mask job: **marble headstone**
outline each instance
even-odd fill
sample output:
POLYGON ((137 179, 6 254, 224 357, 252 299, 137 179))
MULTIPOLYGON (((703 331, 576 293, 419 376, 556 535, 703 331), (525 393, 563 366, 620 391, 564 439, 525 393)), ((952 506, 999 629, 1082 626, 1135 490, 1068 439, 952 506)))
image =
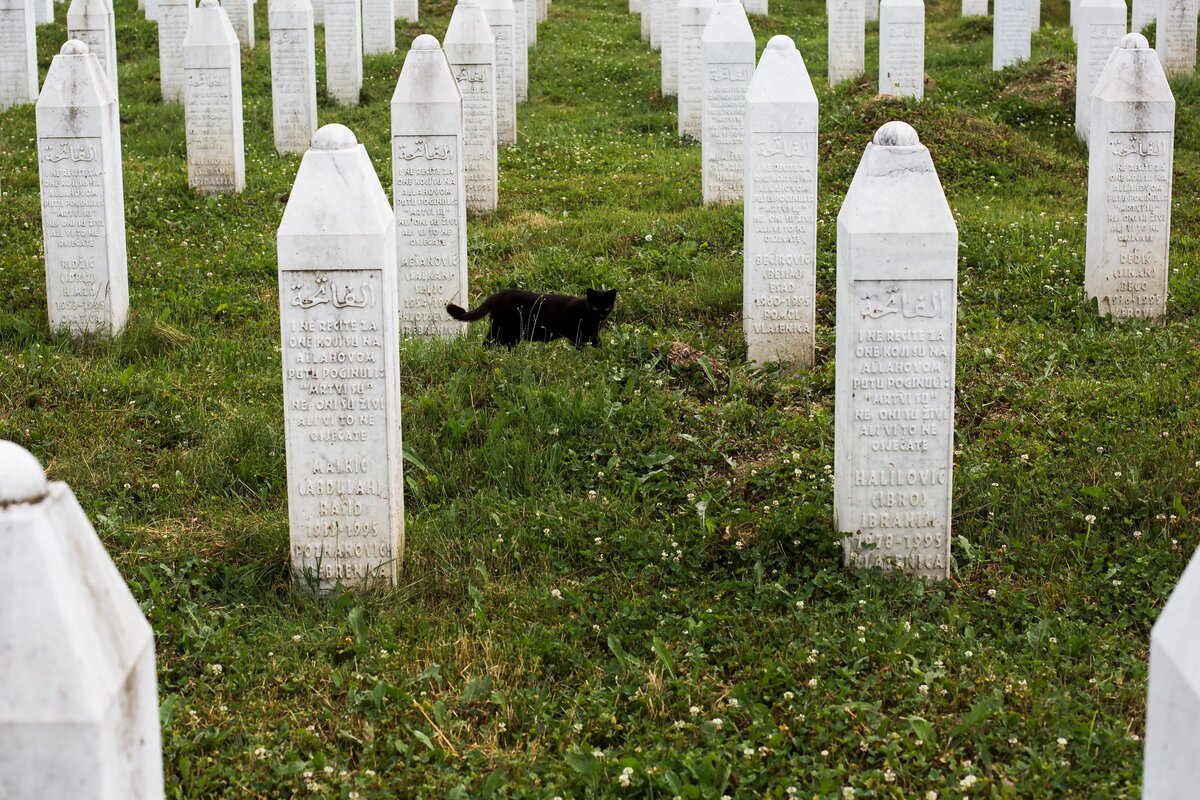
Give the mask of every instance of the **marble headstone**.
POLYGON ((865 0, 864 5, 864 17, 865 21, 876 21, 879 19, 879 15, 881 0, 865 0))
POLYGON ((396 15, 392 0, 361 0, 362 45, 364 55, 371 55, 387 53, 394 53, 396 49, 395 24, 396 15))
POLYGON ((1085 257, 1085 291, 1088 299, 1096 301, 1099 313, 1118 319, 1159 317, 1166 313, 1171 212, 1175 101, 1161 65, 1144 36, 1134 33, 1124 36, 1102 72, 1093 93, 1090 112, 1087 235, 1085 257))
POLYGON ((1031 21, 1030 0, 994 0, 992 69, 998 71, 1007 66, 1029 59, 1031 51, 1031 21))
POLYGON ((487 212, 496 209, 498 198, 498 165, 496 115, 495 40, 479 0, 459 0, 453 12, 443 43, 443 48, 456 80, 463 100, 463 150, 466 186, 466 209, 475 212, 487 212))
POLYGON ((640 12, 640 34, 642 41, 649 43, 651 41, 652 27, 652 14, 657 0, 644 0, 640 12))
POLYGON ((676 97, 678 93, 679 67, 679 38, 678 33, 680 0, 657 0, 656 12, 660 12, 663 33, 661 47, 661 94, 665 97, 676 97))
POLYGON ((1035 32, 1039 30, 1041 26, 1041 0, 1031 0, 1030 4, 1031 14, 1031 29, 1035 32))
POLYGON ((481 0, 484 10, 495 40, 495 68, 497 137, 500 144, 516 145, 518 139, 516 110, 516 81, 514 35, 514 14, 512 0, 481 0))
POLYGON ((254 0, 221 0, 221 5, 229 20, 242 47, 249 49, 253 49, 255 42, 254 15, 254 0))
POLYGON ((158 38, 160 85, 163 102, 184 102, 184 72, 183 43, 188 31, 191 15, 194 9, 194 0, 153 0, 154 18, 157 24, 158 38))
POLYGON ((837 530, 842 531, 845 562, 853 566, 893 568, 930 579, 948 577, 951 523, 958 232, 929 153, 906 122, 890 122, 881 127, 867 147, 838 216, 834 518, 837 530))
POLYGON ((33 0, 0 0, 0 110, 14 106, 32 103, 36 100, 38 92, 38 75, 33 0))
POLYGON ((1092 91, 1107 61, 1126 33, 1126 0, 1081 0, 1077 14, 1077 25, 1078 35, 1076 69, 1075 134, 1084 141, 1088 141, 1088 123, 1092 91))
POLYGON ((54 0, 33 0, 35 20, 37 25, 54 23, 54 0))
POLYGON ((1130 32, 1141 32, 1147 26, 1156 22, 1159 9, 1159 0, 1132 0, 1130 32))
POLYGON ((745 135, 746 93, 755 70, 756 45, 754 35, 740 0, 717 0, 702 38, 704 69, 702 140, 702 187, 704 204, 739 202, 743 195, 745 135))
POLYGON ((48 481, 37 459, 16 443, 0 440, 0 605, 5 610, 0 628, 0 767, 0 797, 45 800, 163 800, 164 785, 153 631, 68 484, 48 481))
POLYGON ((748 14, 752 14, 766 16, 769 14, 769 0, 747 0, 743 5, 748 14))
POLYGON ((514 11, 513 38, 514 46, 514 62, 516 103, 523 104, 528 98, 528 49, 527 16, 531 11, 530 0, 512 0, 514 11))
POLYGON ((540 20, 540 4, 539 0, 530 0, 529 12, 527 15, 527 40, 529 49, 533 49, 537 44, 537 37, 538 27, 540 20))
POLYGON ((880 9, 879 95, 923 98, 924 82, 924 30, 925 8, 923 0, 882 0, 880 9))
POLYGON ((278 153, 305 153, 317 128, 316 62, 313 13, 308 0, 272 0, 269 11, 274 143, 278 153))
POLYGON ((828 39, 828 83, 832 85, 861 76, 865 69, 865 30, 864 7, 862 0, 826 0, 828 39))
POLYGON ((344 125, 327 125, 319 129, 303 159, 278 231, 278 271, 291 561, 297 582, 325 592, 340 584, 357 587, 394 584, 404 538, 399 351, 396 274, 395 218, 366 151, 344 125))
POLYGON ((814 356, 818 100, 803 59, 790 38, 780 35, 768 41, 747 93, 744 221, 743 328, 747 343, 747 360, 760 362, 777 361, 800 368, 811 367, 814 356))
POLYGON ((709 17, 715 5, 715 0, 679 0, 678 21, 678 135, 700 140, 702 131, 703 79, 704 79, 702 37, 709 17))
POLYGON ((988 0, 962 0, 961 7, 961 14, 963 17, 976 16, 988 16, 988 0))
POLYGON ((359 0, 325 0, 325 53, 327 93, 332 100, 340 105, 355 106, 359 104, 363 80, 362 16, 359 0))
POLYGON ((38 156, 50 328, 68 330, 74 335, 87 333, 118 334, 124 326, 128 310, 128 281, 119 115, 116 95, 94 56, 83 42, 69 40, 53 60, 37 104, 38 156))
POLYGON ((114 13, 110 0, 71 0, 67 15, 68 38, 86 43, 90 52, 95 55, 115 95, 119 97, 114 13))
POLYGON ((1168 76, 1178 74, 1195 72, 1197 47, 1197 19, 1199 0, 1159 0, 1156 33, 1156 49, 1164 71, 1168 76))
POLYGON ((395 19, 411 22, 419 22, 419 13, 418 0, 395 0, 395 19))
POLYGON ((467 303, 467 265, 465 183, 463 160, 463 103, 456 79, 435 37, 423 34, 415 39, 405 59, 392 101, 393 201, 395 205, 400 334, 404 336, 451 336, 464 334, 466 326, 444 312, 448 303, 467 303))
POLYGON ((239 41, 223 9, 216 0, 201 0, 193 15, 183 47, 185 67, 185 121, 187 152, 188 184, 202 194, 240 193, 245 185, 243 117, 239 41))
POLYGON ((1150 644, 1142 793, 1143 800, 1182 800, 1193 796, 1200 779, 1200 727, 1196 723, 1200 716, 1200 557, 1194 554, 1151 630, 1150 644))
POLYGON ((325 0, 312 0, 311 3, 315 26, 324 26, 325 8, 324 10, 325 0))

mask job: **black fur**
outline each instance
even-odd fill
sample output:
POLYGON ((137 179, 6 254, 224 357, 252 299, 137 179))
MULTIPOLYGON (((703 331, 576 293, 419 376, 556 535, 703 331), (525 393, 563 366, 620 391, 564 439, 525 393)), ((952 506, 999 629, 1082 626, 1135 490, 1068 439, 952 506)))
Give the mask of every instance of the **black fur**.
POLYGON ((475 321, 487 315, 491 317, 488 341, 513 347, 522 339, 533 341, 549 341, 559 337, 568 338, 578 349, 587 343, 599 345, 599 328, 612 311, 617 291, 588 289, 584 298, 555 294, 541 294, 519 289, 506 289, 489 296, 476 308, 468 312, 454 304, 447 305, 447 312, 455 319, 466 322, 475 321))

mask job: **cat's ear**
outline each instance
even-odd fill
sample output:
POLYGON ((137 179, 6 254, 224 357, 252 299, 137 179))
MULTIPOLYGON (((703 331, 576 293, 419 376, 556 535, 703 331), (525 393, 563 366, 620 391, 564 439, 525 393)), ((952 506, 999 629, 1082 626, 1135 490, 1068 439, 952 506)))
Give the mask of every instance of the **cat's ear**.
POLYGON ((604 293, 598 290, 590 288, 586 290, 586 298, 588 306, 592 308, 599 307, 604 293))
POLYGON ((611 289, 605 292, 604 291, 604 296, 608 303, 611 304, 615 303, 615 299, 617 295, 617 289, 611 289))

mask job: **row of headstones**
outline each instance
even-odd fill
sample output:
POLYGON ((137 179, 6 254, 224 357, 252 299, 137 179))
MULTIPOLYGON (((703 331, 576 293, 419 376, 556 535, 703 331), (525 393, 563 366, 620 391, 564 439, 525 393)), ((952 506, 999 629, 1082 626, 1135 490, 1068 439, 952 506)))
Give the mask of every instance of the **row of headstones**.
MULTIPOLYGON (((467 300, 466 211, 489 211, 497 206, 497 142, 516 142, 513 60, 500 61, 497 41, 511 40, 511 0, 493 1, 490 13, 475 0, 461 0, 451 17, 445 53, 432 36, 418 36, 406 58, 392 101, 395 216, 399 222, 397 248, 401 272, 401 326, 408 335, 455 335, 464 328, 441 312, 447 303, 467 300)), ((127 314, 128 294, 118 101, 96 58, 82 42, 71 41, 53 61, 38 103, 38 144, 50 325, 77 333, 121 331, 127 314)), ((189 184, 202 193, 240 190, 245 181, 239 44, 223 9, 213 0, 203 0, 192 16, 184 45, 186 69, 185 114, 189 184)), ((305 150, 316 126, 312 17, 306 0, 277 0, 272 9, 273 83, 276 140, 289 149, 305 150)))

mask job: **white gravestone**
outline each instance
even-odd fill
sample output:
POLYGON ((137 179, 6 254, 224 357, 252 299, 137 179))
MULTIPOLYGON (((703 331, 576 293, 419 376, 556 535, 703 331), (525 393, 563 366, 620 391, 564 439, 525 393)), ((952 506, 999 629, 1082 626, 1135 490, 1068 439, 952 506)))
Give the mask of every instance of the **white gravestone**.
POLYGON ((677 35, 678 39, 678 133, 679 137, 688 136, 699 141, 702 134, 703 77, 704 79, 702 36, 709 17, 715 5, 715 0, 679 0, 677 35))
POLYGON ((803 60, 791 39, 780 34, 768 42, 747 93, 744 221, 743 328, 747 343, 747 361, 777 361, 800 368, 810 368, 814 358, 818 100, 803 60))
POLYGON ((184 101, 184 76, 183 43, 188 31, 191 15, 194 9, 194 0, 153 0, 154 15, 157 25, 158 34, 160 85, 163 101, 174 103, 184 101))
POLYGON ((1156 47, 1164 72, 1168 75, 1188 73, 1194 72, 1196 65, 1198 0, 1159 0, 1156 33, 1156 47))
POLYGON ((54 0, 33 0, 34 13, 36 25, 54 23, 54 0))
POLYGON ((74 335, 89 333, 116 334, 124 327, 128 310, 128 282, 120 132, 117 99, 97 60, 82 41, 69 40, 52 62, 36 110, 42 221, 50 328, 67 329, 74 335))
POLYGON ((993 52, 992 67, 995 72, 1007 66, 1029 59, 1031 51, 1031 23, 1030 0, 995 0, 993 23, 993 52))
POLYGON ((890 122, 881 127, 867 147, 838 216, 834 515, 836 528, 842 533, 845 562, 853 566, 893 568, 927 578, 948 577, 951 523, 958 232, 929 153, 906 122, 890 122))
POLYGON ((631 15, 636 13, 640 14, 642 5, 640 0, 628 0, 628 11, 631 15))
POLYGON ((1161 317, 1166 311, 1171 210, 1175 100, 1156 55, 1142 34, 1127 34, 1113 52, 1093 92, 1090 116, 1087 233, 1085 257, 1085 289, 1088 299, 1097 301, 1099 314, 1119 319, 1161 317))
POLYGON ((0 676, 0 797, 36 800, 163 800, 164 788, 153 631, 69 486, 61 482, 49 482, 36 458, 15 443, 0 440, 0 609, 0 676))
POLYGON ((652 0, 653 5, 651 14, 650 29, 650 39, 651 49, 655 51, 661 51, 663 44, 664 17, 665 11, 664 6, 665 0, 652 0))
POLYGON ((355 106, 359 104, 363 80, 362 21, 359 0, 325 0, 325 52, 327 93, 334 102, 346 106, 355 106))
POLYGON ((1194 796, 1200 781, 1200 729, 1196 722, 1200 717, 1200 557, 1194 554, 1150 632, 1150 644, 1142 793, 1142 800, 1185 800, 1194 796))
POLYGON ((229 20, 242 47, 253 49, 255 42, 254 15, 254 0, 221 0, 221 5, 229 20))
POLYGON ((704 204, 739 202, 743 196, 745 132, 746 93, 755 70, 756 42, 746 14, 739 0, 717 0, 702 38, 704 69, 702 140, 702 187, 704 204))
POLYGON ((643 42, 651 43, 652 29, 653 23, 652 16, 655 4, 660 0, 643 0, 640 16, 640 36, 643 42))
POLYGON ((1078 12, 1078 34, 1076 76, 1075 126, 1076 135, 1086 143, 1088 139, 1088 125, 1092 91, 1114 48, 1118 46, 1126 31, 1126 0, 1081 0, 1078 12))
POLYGON ((864 21, 877 21, 879 18, 879 13, 881 0, 865 0, 864 5, 864 21))
POLYGON ((311 4, 315 26, 324 26, 325 10, 325 0, 312 0, 311 4))
POLYGON ((747 13, 765 16, 769 15, 769 0, 747 0, 743 5, 747 13))
POLYGON ((531 11, 530 0, 512 0, 514 11, 513 38, 514 46, 514 62, 516 103, 521 104, 527 101, 528 93, 528 51, 527 16, 531 11))
POLYGON ((537 35, 540 12, 540 4, 539 0, 530 0, 531 4, 529 7, 530 12, 527 16, 527 38, 529 50, 537 46, 537 35))
POLYGON ((340 584, 355 587, 394 584, 404 542, 403 492, 395 231, 394 215, 365 149, 343 125, 327 125, 319 129, 303 159, 277 235, 291 563, 297 580, 325 592, 340 584))
POLYGON ((1132 0, 1130 32, 1141 32, 1147 26, 1156 22, 1159 8, 1159 0, 1132 0))
POLYGON ((0 110, 19 105, 32 103, 36 100, 38 91, 38 77, 33 0, 0 0, 0 110))
POLYGON ((924 56, 925 10, 923 0, 882 0, 880 10, 879 95, 923 98, 924 82, 924 56))
POLYGON ((71 0, 67 15, 68 38, 86 43, 90 52, 95 55, 115 95, 119 97, 114 13, 110 0, 71 0))
POLYGON ((1031 14, 1031 29, 1035 32, 1039 30, 1041 26, 1041 0, 1031 0, 1030 4, 1031 14))
POLYGON ((831 86, 846 80, 854 79, 863 74, 865 67, 865 30, 864 7, 861 0, 826 0, 828 36, 828 82, 831 86))
POLYGON ((988 16, 988 0, 962 0, 961 7, 961 14, 963 17, 976 16, 988 16))
POLYGON ((679 0, 658 0, 658 6, 656 10, 661 12, 663 32, 670 32, 663 34, 661 46, 661 80, 660 89, 663 97, 678 97, 679 65, 679 0))
POLYGON ((395 18, 402 21, 415 22, 419 22, 419 15, 418 0, 395 0, 395 18))
POLYGON ((308 0, 275 0, 270 4, 269 17, 274 142, 277 153, 305 153, 317 128, 316 63, 313 13, 308 0))
POLYGON ((514 36, 514 14, 512 0, 481 0, 484 10, 495 40, 495 68, 497 137, 500 144, 515 145, 518 140, 516 110, 516 82, 514 36))
POLYGON ((453 12, 443 43, 444 51, 459 87, 463 100, 463 146, 466 186, 466 209, 476 212, 487 212, 495 209, 498 201, 498 163, 496 113, 495 40, 479 0, 459 0, 453 12))
POLYGON ((361 0, 362 47, 364 55, 394 53, 396 49, 395 28, 395 12, 392 0, 361 0))
POLYGON ((216 0, 202 0, 194 12, 184 44, 185 78, 185 118, 188 176, 188 185, 202 194, 239 193, 245 188, 243 116, 239 42, 223 9, 216 0))
POLYGON ((392 100, 393 201, 395 208, 400 332, 402 336, 452 336, 464 334, 466 326, 445 314, 447 303, 467 303, 467 265, 465 184, 462 141, 463 121, 462 97, 449 64, 433 35, 418 35, 406 57, 392 100))

